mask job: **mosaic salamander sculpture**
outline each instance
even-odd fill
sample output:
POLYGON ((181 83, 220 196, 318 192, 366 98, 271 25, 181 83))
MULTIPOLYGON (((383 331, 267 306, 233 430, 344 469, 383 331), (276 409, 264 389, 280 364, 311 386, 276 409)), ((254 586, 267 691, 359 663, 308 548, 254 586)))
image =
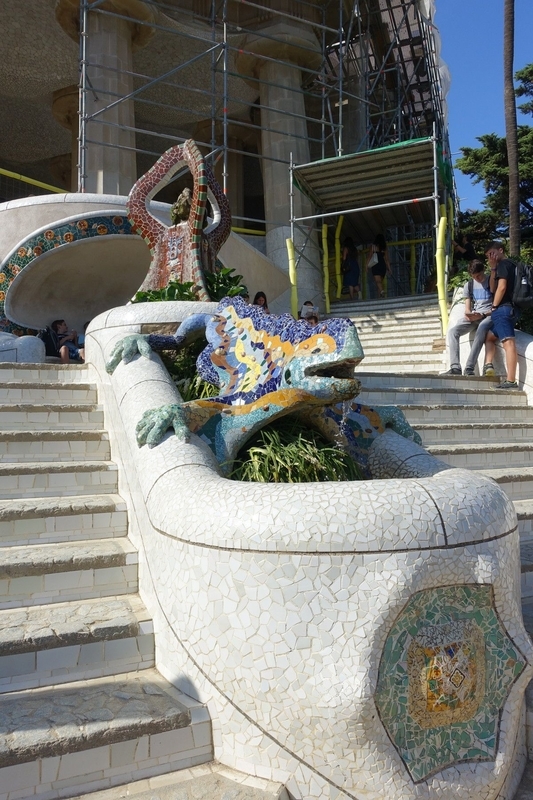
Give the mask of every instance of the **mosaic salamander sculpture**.
POLYGON ((184 321, 174 336, 131 334, 116 345, 107 366, 111 374, 121 361, 128 362, 138 354, 149 357, 152 350, 179 349, 205 332, 208 344, 197 359, 197 370, 202 379, 221 388, 217 397, 169 405, 146 412, 136 427, 138 445, 157 445, 170 427, 186 441, 192 431, 208 443, 225 473, 229 471, 237 452, 252 434, 275 418, 288 414, 297 414, 351 454, 365 470, 367 465, 367 452, 373 440, 388 427, 420 444, 420 439, 397 408, 385 406, 375 410, 353 402, 360 390, 360 383, 354 376, 354 368, 364 356, 355 326, 349 319, 330 319, 314 327, 304 320, 296 320, 288 314, 280 316, 265 314, 260 307, 247 305, 241 298, 223 298, 214 313, 194 314, 184 321))

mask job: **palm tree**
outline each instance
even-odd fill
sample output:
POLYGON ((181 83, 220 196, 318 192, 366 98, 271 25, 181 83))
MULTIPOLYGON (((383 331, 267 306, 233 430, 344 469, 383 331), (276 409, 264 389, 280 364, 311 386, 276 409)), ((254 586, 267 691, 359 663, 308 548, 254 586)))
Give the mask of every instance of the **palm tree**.
POLYGON ((511 257, 520 257, 520 214, 519 181, 518 146, 516 103, 514 84, 514 27, 515 5, 514 0, 504 0, 504 100, 506 139, 509 174, 509 223, 510 253, 511 257))

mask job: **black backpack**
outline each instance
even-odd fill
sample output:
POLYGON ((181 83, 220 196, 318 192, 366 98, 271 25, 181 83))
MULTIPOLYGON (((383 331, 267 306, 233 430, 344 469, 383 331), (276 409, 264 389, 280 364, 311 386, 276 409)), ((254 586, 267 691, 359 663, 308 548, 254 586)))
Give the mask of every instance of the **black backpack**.
POLYGON ((533 266, 519 262, 515 264, 515 279, 513 291, 512 304, 516 309, 521 311, 533 308, 533 266))
POLYGON ((45 352, 46 356, 59 357, 59 342, 56 334, 51 327, 47 327, 40 331, 37 336, 42 340, 45 346, 45 352))

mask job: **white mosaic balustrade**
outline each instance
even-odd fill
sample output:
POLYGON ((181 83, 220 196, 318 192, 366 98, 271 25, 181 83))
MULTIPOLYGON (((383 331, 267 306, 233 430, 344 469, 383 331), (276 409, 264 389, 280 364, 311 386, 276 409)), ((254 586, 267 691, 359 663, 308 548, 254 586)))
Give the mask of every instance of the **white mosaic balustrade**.
MULTIPOLYGON (((185 445, 169 434, 157 449, 136 448, 134 426, 144 411, 177 400, 177 394, 157 356, 119 366, 111 379, 103 365, 117 339, 139 330, 142 322, 177 321, 199 305, 163 303, 112 310, 92 322, 88 350, 109 422, 113 459, 119 463, 119 490, 128 502, 132 542, 139 550, 142 597, 154 619, 158 669, 179 688, 209 704, 216 758, 229 766, 269 780, 283 782, 296 800, 362 798, 399 798, 511 800, 525 764, 523 694, 533 672, 533 651, 521 620, 517 520, 511 503, 495 482, 460 469, 447 469, 411 443, 389 434, 374 444, 373 465, 381 480, 352 483, 289 486, 245 484, 222 479, 211 454, 195 436, 185 445), (455 764, 442 758, 443 743, 432 735, 421 739, 438 754, 429 756, 387 723, 387 692, 381 685, 377 706, 378 676, 393 634, 421 592, 432 604, 447 587, 466 596, 485 586, 491 601, 441 609, 419 629, 413 618, 413 641, 427 642, 431 631, 439 647, 428 658, 432 670, 449 643, 450 617, 468 620, 460 647, 462 675, 449 672, 458 691, 449 690, 448 706, 455 714, 449 747, 455 764), (476 685, 476 669, 480 669, 477 626, 492 631, 498 642, 495 659, 507 658, 509 671, 492 695, 461 696, 460 687, 476 685), (476 718, 499 692, 497 721, 476 718), (451 741, 458 731, 468 736, 462 744, 451 741)), ((442 709, 437 706, 418 714, 423 730, 433 731, 442 709)), ((415 679, 411 673, 398 694, 409 706, 415 679)))

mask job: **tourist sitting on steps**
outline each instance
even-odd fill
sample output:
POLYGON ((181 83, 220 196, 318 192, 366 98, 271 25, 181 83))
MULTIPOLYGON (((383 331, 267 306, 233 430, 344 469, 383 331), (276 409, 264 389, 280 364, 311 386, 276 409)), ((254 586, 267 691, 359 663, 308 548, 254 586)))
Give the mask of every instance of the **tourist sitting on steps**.
POLYGON ((450 356, 450 368, 446 374, 453 375, 461 375, 460 355, 459 341, 461 336, 473 330, 477 331, 466 363, 464 376, 473 376, 475 372, 475 366, 487 335, 491 327, 491 311, 493 295, 490 290, 490 276, 486 274, 484 264, 479 260, 474 260, 468 267, 469 274, 473 277, 463 286, 463 296, 465 300, 465 313, 463 319, 448 330, 447 340, 450 356))
POLYGON ((83 363, 85 354, 84 349, 78 346, 77 332, 73 330, 69 331, 67 323, 63 320, 59 319, 52 322, 50 326, 45 329, 40 336, 45 345, 46 356, 59 358, 64 363, 68 363, 72 362, 83 363))

